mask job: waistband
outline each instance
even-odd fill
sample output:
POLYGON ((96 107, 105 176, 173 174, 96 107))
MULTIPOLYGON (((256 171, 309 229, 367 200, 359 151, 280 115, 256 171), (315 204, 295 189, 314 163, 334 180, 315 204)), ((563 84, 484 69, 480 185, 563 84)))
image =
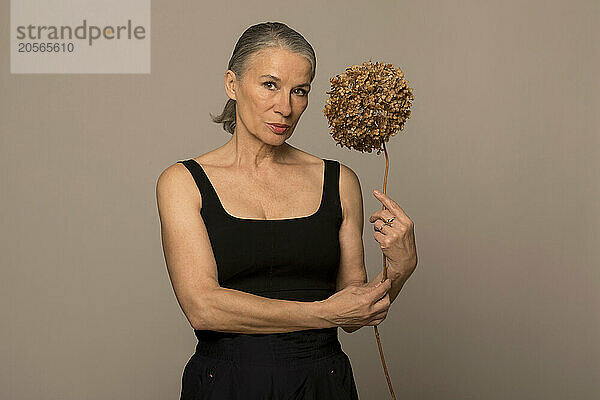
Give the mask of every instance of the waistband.
POLYGON ((337 334, 339 330, 335 327, 333 328, 304 330, 284 333, 268 334, 252 334, 230 333, 200 330, 194 330, 198 339, 195 354, 211 358, 237 363, 257 365, 290 367, 343 353, 337 334))

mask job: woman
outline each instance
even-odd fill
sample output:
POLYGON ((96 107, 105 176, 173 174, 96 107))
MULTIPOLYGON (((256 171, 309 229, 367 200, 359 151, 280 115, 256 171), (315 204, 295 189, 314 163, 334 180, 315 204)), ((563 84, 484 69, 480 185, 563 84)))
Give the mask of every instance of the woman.
POLYGON ((181 399, 359 399, 350 362, 338 341, 337 326, 350 333, 364 326, 379 325, 386 317, 389 306, 416 265, 412 223, 395 202, 385 195, 378 197, 388 209, 372 214, 376 238, 390 260, 388 280, 380 285, 382 273, 368 284, 363 259, 362 229, 363 225, 362 200, 358 178, 351 169, 334 160, 321 159, 286 144, 308 104, 310 85, 315 75, 316 59, 312 47, 301 35, 283 23, 263 23, 249 27, 236 43, 225 77, 225 89, 229 99, 222 114, 212 118, 233 136, 224 145, 198 157, 175 163, 164 170, 157 182, 157 196, 165 257, 170 278, 178 301, 198 340, 195 352, 185 366, 182 379, 181 399))

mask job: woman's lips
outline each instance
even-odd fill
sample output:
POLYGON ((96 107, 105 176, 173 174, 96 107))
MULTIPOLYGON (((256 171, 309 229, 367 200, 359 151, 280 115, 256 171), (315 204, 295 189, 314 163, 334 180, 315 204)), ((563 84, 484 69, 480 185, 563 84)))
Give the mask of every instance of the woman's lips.
POLYGON ((267 123, 267 124, 271 129, 274 133, 278 134, 282 134, 290 127, 281 127, 267 123))

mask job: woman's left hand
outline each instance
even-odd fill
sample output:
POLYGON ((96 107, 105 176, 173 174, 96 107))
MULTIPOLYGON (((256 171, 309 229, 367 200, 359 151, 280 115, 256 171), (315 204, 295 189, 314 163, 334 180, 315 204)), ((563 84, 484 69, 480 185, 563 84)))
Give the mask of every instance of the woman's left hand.
POLYGON ((378 242, 384 254, 391 264, 394 269, 401 274, 404 279, 408 279, 416 267, 417 263, 417 257, 414 233, 414 226, 413 222, 396 202, 385 194, 381 192, 377 193, 374 192, 374 196, 382 203, 385 209, 374 212, 370 217, 369 222, 374 223, 374 238, 378 242))

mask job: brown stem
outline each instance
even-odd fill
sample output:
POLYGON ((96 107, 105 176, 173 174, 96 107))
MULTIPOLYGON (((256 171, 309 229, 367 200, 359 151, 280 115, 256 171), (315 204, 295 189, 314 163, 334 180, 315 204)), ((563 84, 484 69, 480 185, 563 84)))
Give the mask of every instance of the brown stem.
MULTIPOLYGON (((384 357, 383 351, 377 326, 374 326, 375 334, 384 371, 386 378, 389 390, 391 394, 393 400, 396 400, 391 381, 388 372, 384 357)), ((383 189, 383 193, 386 194, 387 178, 389 166, 389 159, 385 143, 383 140, 383 146, 384 152, 386 159, 386 166, 384 178, 383 189)), ((387 267, 385 254, 383 254, 383 273, 382 282, 387 279, 387 267)), ((382 209, 386 209, 384 205, 382 209)))

